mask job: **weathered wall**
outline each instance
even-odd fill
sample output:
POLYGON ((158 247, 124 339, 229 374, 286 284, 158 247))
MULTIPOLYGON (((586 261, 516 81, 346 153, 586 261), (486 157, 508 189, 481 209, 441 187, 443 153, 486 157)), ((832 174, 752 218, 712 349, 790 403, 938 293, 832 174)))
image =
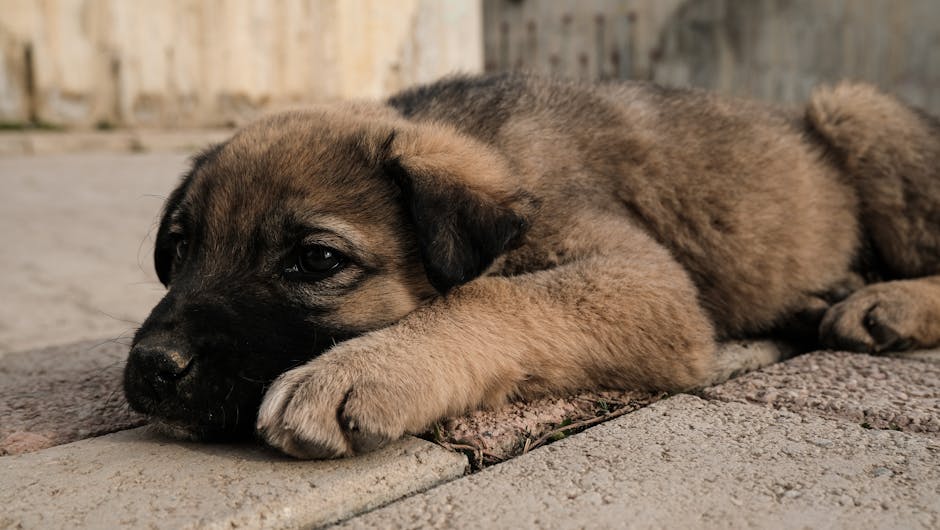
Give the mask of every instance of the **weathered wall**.
POLYGON ((866 80, 901 95, 906 100, 940 114, 940 0, 585 0, 576 4, 549 0, 484 0, 486 67, 490 71, 518 68, 588 79, 622 78, 652 79, 665 84, 699 86, 733 94, 786 102, 804 100, 815 85, 845 79, 866 80))
POLYGON ((685 3, 663 29, 660 57, 652 78, 668 84, 686 84, 715 88, 723 92, 780 101, 801 101, 817 84, 843 79, 867 80, 898 94, 909 102, 940 113, 940 2, 932 0, 696 0, 685 3))
POLYGON ((652 51, 658 44, 663 26, 682 4, 683 0, 582 0, 578 2, 562 2, 551 0, 484 0, 485 66, 488 71, 522 69, 561 76, 588 79, 643 79, 651 77, 652 51))
POLYGON ((218 125, 243 121, 261 110, 339 98, 378 97, 412 83, 426 81, 454 71, 482 70, 482 15, 479 0, 253 0, 0 0, 0 122, 40 122, 78 126, 113 125, 173 126, 218 125))
POLYGON ((589 79, 653 79, 666 84, 699 86, 779 101, 803 100, 813 85, 845 78, 868 80, 940 114, 940 2, 933 0, 583 0, 576 2, 541 0, 0 0, 0 124, 36 122, 67 125, 196 126, 240 123, 263 110, 337 98, 378 97, 410 84, 427 81, 453 71, 478 71, 484 66, 491 71, 519 68, 589 79))

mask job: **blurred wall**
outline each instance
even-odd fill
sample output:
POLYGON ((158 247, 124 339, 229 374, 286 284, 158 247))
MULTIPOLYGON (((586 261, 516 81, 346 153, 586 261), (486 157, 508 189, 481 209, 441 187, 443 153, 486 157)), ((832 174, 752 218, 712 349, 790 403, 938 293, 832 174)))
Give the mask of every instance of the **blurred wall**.
POLYGON ((665 84, 709 88, 727 93, 784 102, 803 101, 815 85, 845 79, 866 80, 896 93, 909 102, 940 114, 940 0, 582 0, 576 3, 551 0, 484 0, 485 64, 488 71, 524 69, 586 79, 650 79, 665 84))
POLYGON ((262 111, 340 98, 375 97, 455 71, 480 71, 493 71, 523 69, 585 79, 650 79, 673 85, 691 85, 776 101, 802 101, 814 85, 846 78, 867 80, 940 114, 940 0, 433 0, 0 0, 0 124, 37 123, 83 127, 130 126, 208 126, 240 123, 262 111))
POLYGON ((685 2, 681 0, 582 0, 574 2, 547 0, 484 0, 485 66, 487 71, 522 69, 566 77, 586 79, 649 79, 652 74, 653 51, 658 46, 664 26, 685 2))
POLYGON ((457 71, 482 70, 482 12, 479 0, 77 0, 0 0, 0 123, 42 123, 83 127, 130 126, 210 126, 242 123, 262 110, 340 98, 380 97, 405 86, 457 71))
POLYGON ((897 94, 909 102, 940 114, 940 0, 697 0, 686 2, 663 29, 653 79, 665 83, 710 87, 723 92, 785 102, 803 101, 815 85, 844 79, 865 80, 897 94))

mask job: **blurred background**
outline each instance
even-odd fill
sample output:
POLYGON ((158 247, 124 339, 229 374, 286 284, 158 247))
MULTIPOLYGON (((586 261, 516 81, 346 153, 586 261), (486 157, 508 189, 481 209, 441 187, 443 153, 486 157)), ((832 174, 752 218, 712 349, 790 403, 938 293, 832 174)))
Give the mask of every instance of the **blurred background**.
POLYGON ((818 83, 846 78, 868 80, 914 103, 940 113, 940 3, 934 0, 342 0, 0 0, 0 123, 5 128, 215 127, 237 125, 267 110, 343 98, 380 97, 404 87, 452 73, 522 69, 584 79, 647 79, 671 85, 691 85, 776 101, 800 101, 818 83))
POLYGON ((456 72, 492 72, 519 69, 588 80, 645 79, 672 85, 690 85, 772 101, 801 102, 815 85, 845 78, 868 80, 940 115, 940 0, 71 0, 0 0, 0 294, 0 355, 69 341, 111 339, 123 345, 164 292, 151 268, 152 231, 163 202, 196 150, 231 134, 231 128, 270 110, 347 98, 379 98, 410 85, 456 72))

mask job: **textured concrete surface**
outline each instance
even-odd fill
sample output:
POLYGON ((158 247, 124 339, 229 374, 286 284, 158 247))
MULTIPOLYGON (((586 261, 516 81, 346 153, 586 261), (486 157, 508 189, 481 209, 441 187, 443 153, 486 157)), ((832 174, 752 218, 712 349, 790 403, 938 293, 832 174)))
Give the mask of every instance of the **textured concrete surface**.
POLYGON ((0 354, 87 339, 126 337, 163 295, 163 288, 157 281, 151 265, 152 240, 151 233, 163 202, 185 169, 186 154, 100 154, 33 157, 0 157, 0 232, 3 236, 0 259, 0 354))
POLYGON ((68 345, 10 354, 0 359, 0 455, 25 453, 137 426, 144 423, 144 418, 130 410, 124 398, 122 387, 122 376, 127 350, 126 345, 112 342, 88 341, 68 345))
POLYGON ((828 418, 841 419, 876 429, 892 429, 923 433, 940 438, 940 363, 928 362, 931 352, 921 352, 905 357, 880 357, 844 352, 816 352, 791 359, 702 391, 704 397, 726 401, 749 402, 804 413, 817 414, 828 418))
POLYGON ((681 394, 535 451, 346 522, 343 528, 623 528, 938 528, 940 520, 940 441, 930 437, 893 431, 868 430, 857 425, 746 404, 707 401, 681 394))
POLYGON ((461 475, 466 467, 466 458, 419 439, 408 438, 371 455, 338 461, 300 462, 254 446, 219 446, 182 443, 164 439, 142 428, 48 449, 38 453, 1 458, 0 468, 0 528, 236 528, 273 528, 318 526, 350 516, 461 475))

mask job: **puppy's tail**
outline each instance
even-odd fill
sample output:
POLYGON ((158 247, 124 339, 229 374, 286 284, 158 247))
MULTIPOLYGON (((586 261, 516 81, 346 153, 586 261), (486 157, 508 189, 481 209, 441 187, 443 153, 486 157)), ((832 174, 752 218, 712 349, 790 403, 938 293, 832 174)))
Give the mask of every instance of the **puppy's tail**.
POLYGON ((716 353, 716 360, 711 378, 705 386, 719 384, 745 373, 756 370, 786 359, 796 354, 797 350, 782 343, 766 340, 758 341, 740 341, 726 342, 719 344, 716 353))
POLYGON ((858 177, 903 173, 932 174, 936 168, 928 163, 940 145, 940 122, 918 109, 911 107, 867 84, 845 82, 831 87, 822 87, 815 90, 806 109, 806 119, 809 125, 821 135, 822 139, 841 154, 849 172, 858 177))
POLYGON ((940 264, 933 256, 940 254, 940 128, 940 120, 881 92, 869 85, 843 83, 834 87, 818 89, 812 96, 806 111, 806 121, 842 165, 858 194, 861 209, 860 216, 878 251, 893 275, 901 277, 913 277, 936 273, 940 264))

